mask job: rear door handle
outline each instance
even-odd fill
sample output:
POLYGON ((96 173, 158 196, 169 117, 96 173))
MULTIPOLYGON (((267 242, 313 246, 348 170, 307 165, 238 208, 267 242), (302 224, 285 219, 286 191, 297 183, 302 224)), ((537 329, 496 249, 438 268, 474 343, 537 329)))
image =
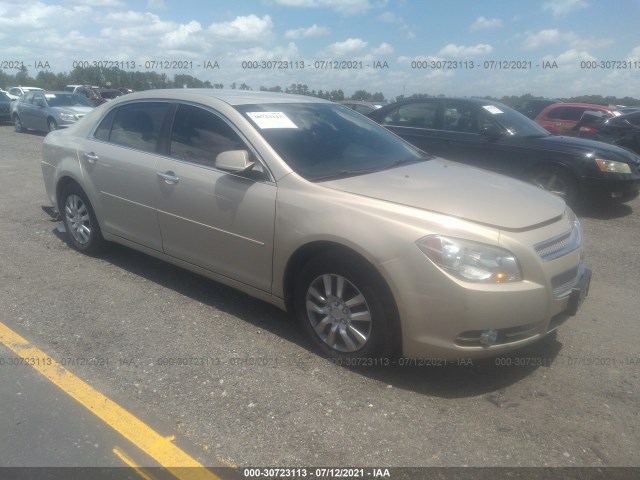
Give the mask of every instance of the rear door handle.
POLYGON ((83 155, 87 162, 91 164, 95 164, 97 161, 98 160, 98 156, 93 152, 85 152, 83 155))
POLYGON ((179 177, 175 175, 175 173, 171 171, 166 171, 168 172, 157 172, 157 176, 161 178, 168 184, 173 184, 178 183, 179 179, 179 177))

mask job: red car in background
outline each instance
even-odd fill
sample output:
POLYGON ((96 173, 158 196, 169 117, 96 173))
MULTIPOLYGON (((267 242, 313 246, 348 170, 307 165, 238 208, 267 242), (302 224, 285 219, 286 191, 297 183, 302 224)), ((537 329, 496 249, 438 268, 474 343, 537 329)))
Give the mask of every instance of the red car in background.
MULTIPOLYGON (((548 106, 540 112, 534 121, 537 123, 553 134, 568 136, 578 136, 578 131, 577 126, 585 112, 601 112, 611 117, 618 116, 622 114, 616 110, 606 106, 590 104, 576 103, 557 103, 548 106)), ((581 131, 582 135, 590 133, 585 131, 581 131)))

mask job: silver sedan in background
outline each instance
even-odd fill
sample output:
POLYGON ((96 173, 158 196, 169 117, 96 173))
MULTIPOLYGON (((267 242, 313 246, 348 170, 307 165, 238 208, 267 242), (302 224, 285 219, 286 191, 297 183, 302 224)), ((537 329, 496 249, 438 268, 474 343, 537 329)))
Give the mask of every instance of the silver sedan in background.
POLYGON ((13 103, 11 117, 17 132, 29 129, 48 132, 71 125, 88 113, 96 106, 80 95, 65 92, 45 91, 29 91, 13 103))
POLYGON ((543 338, 576 312, 588 289, 591 273, 583 264, 580 223, 563 200, 534 186, 510 178, 436 158, 413 147, 374 122, 341 105, 314 98, 270 93, 181 89, 140 92, 121 97, 95 110, 71 128, 49 134, 44 141, 42 168, 48 198, 62 215, 70 247, 94 255, 108 241, 120 243, 219 281, 294 313, 317 348, 325 355, 342 358, 386 358, 390 355, 438 358, 469 358, 496 355, 543 338))

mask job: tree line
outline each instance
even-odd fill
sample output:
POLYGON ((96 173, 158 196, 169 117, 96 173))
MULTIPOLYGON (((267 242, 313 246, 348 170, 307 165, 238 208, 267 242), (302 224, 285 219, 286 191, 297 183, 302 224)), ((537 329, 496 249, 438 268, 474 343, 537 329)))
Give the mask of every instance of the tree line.
MULTIPOLYGON (((76 67, 71 72, 57 73, 43 70, 39 71, 35 78, 31 78, 25 66, 12 75, 0 70, 0 86, 6 88, 17 85, 34 86, 49 90, 62 90, 66 85, 75 84, 117 88, 124 87, 136 90, 144 90, 158 88, 201 88, 249 90, 254 88, 245 83, 237 84, 236 82, 226 85, 217 82, 203 81, 191 75, 176 73, 171 79, 167 74, 150 71, 126 71, 116 67, 107 68, 91 67, 76 67)), ((381 92, 369 92, 363 89, 356 90, 350 97, 341 89, 327 90, 316 90, 303 83, 293 83, 288 86, 260 86, 256 89, 263 91, 306 95, 335 101, 352 100, 383 102, 388 100, 381 92)), ((563 101, 585 103, 604 103, 616 105, 640 106, 640 100, 628 96, 622 97, 595 95, 584 95, 557 99, 563 101)), ((527 101, 541 97, 527 93, 519 96, 512 95, 499 98, 487 96, 482 98, 496 100, 516 108, 524 105, 527 101)), ((445 96, 441 94, 416 93, 408 96, 399 95, 390 101, 408 98, 435 96, 445 96)))

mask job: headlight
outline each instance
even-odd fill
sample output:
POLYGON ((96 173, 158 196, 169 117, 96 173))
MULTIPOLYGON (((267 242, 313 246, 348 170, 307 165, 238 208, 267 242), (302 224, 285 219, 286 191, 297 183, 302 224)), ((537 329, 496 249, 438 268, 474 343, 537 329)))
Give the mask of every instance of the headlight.
POLYGON ((76 121, 77 119, 76 115, 62 112, 61 114, 60 112, 60 118, 65 121, 76 121))
POLYGON ((630 166, 626 163, 596 158, 596 162, 599 168, 602 172, 625 173, 631 174, 630 166))
POLYGON ((420 239, 416 244, 425 255, 440 268, 462 280, 474 282, 493 283, 513 282, 522 280, 522 275, 517 260, 513 254, 507 250, 489 245, 455 238, 432 235, 420 239))

